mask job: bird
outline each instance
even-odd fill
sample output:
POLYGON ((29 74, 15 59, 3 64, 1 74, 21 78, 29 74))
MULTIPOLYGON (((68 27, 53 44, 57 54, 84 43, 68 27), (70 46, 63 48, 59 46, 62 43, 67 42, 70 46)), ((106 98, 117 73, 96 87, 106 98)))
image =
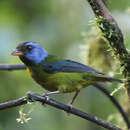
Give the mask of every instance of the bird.
POLYGON ((70 103, 70 105, 72 105, 77 96, 81 89, 86 87, 90 85, 93 85, 99 82, 116 82, 123 83, 123 81, 122 80, 110 77, 104 75, 104 73, 98 71, 87 65, 74 61, 62 58, 54 55, 48 54, 48 52, 43 48, 38 43, 29 41, 30 42, 24 42, 19 44, 16 48, 11 54, 14 56, 18 56, 22 62, 26 65, 27 71, 29 74, 40 86, 49 91, 46 95, 49 95, 61 93, 70 93, 75 92, 74 96, 70 103))

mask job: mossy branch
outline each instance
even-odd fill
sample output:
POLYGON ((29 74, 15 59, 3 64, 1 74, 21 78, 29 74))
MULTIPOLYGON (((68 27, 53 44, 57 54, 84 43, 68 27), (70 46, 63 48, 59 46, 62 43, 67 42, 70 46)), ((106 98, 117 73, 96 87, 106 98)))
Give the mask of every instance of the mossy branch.
POLYGON ((124 41, 123 35, 117 23, 114 18, 110 15, 110 13, 106 7, 105 6, 102 0, 88 0, 89 3, 96 17, 96 22, 101 31, 103 36, 108 42, 109 46, 112 51, 112 52, 114 55, 114 57, 118 59, 120 64, 121 69, 120 69, 123 76, 126 80, 125 86, 127 89, 127 91, 130 99, 130 54, 127 50, 125 46, 124 41))

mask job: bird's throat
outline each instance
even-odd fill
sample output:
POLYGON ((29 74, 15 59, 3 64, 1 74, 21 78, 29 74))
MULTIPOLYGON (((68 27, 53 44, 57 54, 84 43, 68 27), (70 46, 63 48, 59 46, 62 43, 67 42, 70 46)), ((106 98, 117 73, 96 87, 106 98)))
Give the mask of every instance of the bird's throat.
POLYGON ((34 62, 23 56, 21 56, 19 57, 22 62, 27 66, 31 66, 35 64, 34 62))

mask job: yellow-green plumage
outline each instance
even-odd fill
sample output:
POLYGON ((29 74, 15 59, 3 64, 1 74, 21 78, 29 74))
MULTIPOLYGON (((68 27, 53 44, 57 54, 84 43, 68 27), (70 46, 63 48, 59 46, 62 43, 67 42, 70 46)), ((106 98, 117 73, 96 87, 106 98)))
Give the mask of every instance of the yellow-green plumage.
POLYGON ((121 80, 108 77, 104 76, 103 74, 92 68, 88 66, 81 64, 80 63, 68 60, 65 60, 61 58, 55 56, 49 55, 48 54, 41 46, 36 43, 30 42, 27 42, 20 44, 17 48, 12 54, 16 56, 16 55, 19 56, 22 61, 26 64, 27 68, 27 70, 34 80, 44 88, 47 90, 51 91, 55 91, 59 90, 60 92, 67 93, 76 91, 80 89, 89 86, 87 85, 92 85, 98 82, 107 82, 105 81, 112 82, 122 82, 121 80))
POLYGON ((53 63, 51 64, 63 59, 60 59, 54 56, 48 56, 45 61, 37 65, 32 66, 34 65, 28 67, 28 68, 30 71, 32 78, 44 88, 50 91, 54 91, 59 90, 61 92, 67 93, 76 91, 77 90, 88 86, 89 85, 95 84, 97 82, 102 82, 109 81, 108 78, 100 74, 88 72, 68 72, 70 73, 66 72, 48 73, 43 70, 43 66, 44 62, 47 63, 53 63))

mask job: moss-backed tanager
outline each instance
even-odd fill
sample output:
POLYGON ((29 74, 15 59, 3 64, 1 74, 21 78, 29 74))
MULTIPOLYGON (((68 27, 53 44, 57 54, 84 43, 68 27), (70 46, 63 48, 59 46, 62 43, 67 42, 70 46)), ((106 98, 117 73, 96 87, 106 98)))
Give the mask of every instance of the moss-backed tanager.
MULTIPOLYGON (((88 66, 74 61, 62 59, 62 58, 52 55, 48 54, 47 51, 42 48, 39 44, 32 42, 25 42, 18 45, 15 51, 12 52, 12 55, 15 56, 19 56, 20 60, 27 66, 27 70, 32 78, 39 84, 44 88, 49 91, 50 91, 50 94, 76 92, 76 93, 73 100, 74 100, 78 93, 81 88, 84 88, 90 85, 93 85, 98 82, 118 82, 122 83, 122 80, 113 78, 111 77, 104 76, 103 73, 100 72, 88 66)), ((71 104, 73 102, 72 100, 71 104)))

